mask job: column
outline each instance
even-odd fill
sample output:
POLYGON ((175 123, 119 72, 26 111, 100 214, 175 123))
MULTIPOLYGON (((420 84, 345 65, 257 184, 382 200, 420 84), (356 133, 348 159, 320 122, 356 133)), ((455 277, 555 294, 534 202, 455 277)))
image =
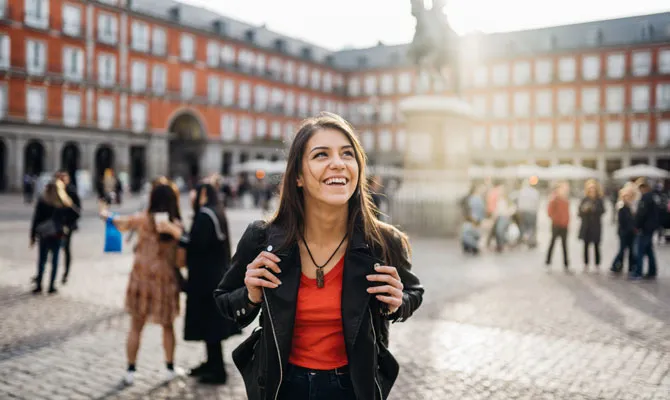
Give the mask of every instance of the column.
POLYGON ((604 154, 599 154, 596 161, 597 163, 597 169, 601 176, 606 177, 607 173, 606 168, 606 159, 604 154))
POLYGON ((583 159, 580 157, 574 157, 573 160, 573 165, 578 166, 582 166, 583 162, 583 159))
MULTIPOLYGON (((89 2, 86 7, 86 56, 86 69, 87 79, 90 83, 95 81, 94 68, 96 59, 94 58, 95 53, 94 22, 94 5, 89 2)), ((93 123, 94 110, 93 106, 94 102, 94 89, 90 88, 86 90, 86 96, 85 105, 86 115, 85 120, 89 126, 93 123)))
POLYGON ((147 146, 147 160, 148 179, 153 179, 159 176, 168 174, 168 153, 167 139, 166 135, 157 134, 159 135, 152 135, 147 146))
POLYGON ((124 140, 124 141, 114 143, 114 149, 115 163, 114 167, 117 172, 129 172, 130 162, 130 148, 128 142, 124 140))
POLYGON ((221 144, 217 143, 207 143, 204 150, 204 153, 200 161, 200 165, 201 175, 205 176, 214 173, 219 173, 221 169, 222 159, 222 148, 221 144))
POLYGON ((63 143, 61 139, 53 138, 49 143, 49 149, 51 160, 50 166, 51 164, 53 172, 60 170, 62 166, 61 163, 63 143))
POLYGON ((648 157, 648 164, 651 166, 657 166, 657 155, 653 154, 650 154, 648 157))
POLYGON ((632 162, 630 154, 623 154, 622 157, 622 168, 628 167, 631 166, 631 162, 632 162))
POLYGON ((20 190, 22 187, 25 159, 24 161, 25 148, 27 141, 23 138, 17 138, 13 140, 13 151, 14 157, 11 152, 9 157, 12 157, 13 161, 10 165, 10 167, 13 171, 13 177, 14 187, 20 190))
MULTIPOLYGON (((128 50, 127 46, 128 42, 128 16, 125 10, 122 10, 120 17, 120 44, 119 48, 120 66, 120 81, 121 87, 127 87, 128 79, 128 50)), ((120 95, 119 107, 120 125, 121 129, 125 130, 128 126, 127 122, 128 96, 126 92, 122 91, 120 95)))

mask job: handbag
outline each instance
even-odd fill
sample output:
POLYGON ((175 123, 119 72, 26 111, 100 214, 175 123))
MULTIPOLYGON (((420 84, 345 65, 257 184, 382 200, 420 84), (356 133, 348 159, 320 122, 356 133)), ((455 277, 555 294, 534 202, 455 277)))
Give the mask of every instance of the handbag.
POLYGON ((112 222, 112 218, 108 218, 105 228, 105 232, 104 253, 120 253, 122 250, 122 237, 121 233, 112 222))
POLYGON ((42 222, 36 226, 35 231, 36 235, 41 239, 57 236, 61 231, 53 218, 51 218, 42 222))

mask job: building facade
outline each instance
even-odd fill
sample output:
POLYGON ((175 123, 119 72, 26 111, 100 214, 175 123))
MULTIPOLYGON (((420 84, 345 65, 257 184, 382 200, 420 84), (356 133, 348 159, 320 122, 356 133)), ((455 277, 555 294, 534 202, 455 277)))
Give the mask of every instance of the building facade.
MULTIPOLYGON (((385 46, 335 52, 172 0, 0 0, 0 190, 19 189, 24 175, 62 170, 87 170, 95 178, 108 168, 127 173, 132 187, 137 189, 143 181, 159 174, 187 177, 216 172, 230 174, 234 165, 255 158, 283 159, 284 143, 304 118, 324 110, 340 113, 354 124, 373 165, 402 166, 404 148, 412 133, 405 132, 398 102, 420 91, 449 93, 449 85, 428 88, 405 59, 407 45, 385 46)), ((474 163, 498 165, 532 162, 540 164, 577 163, 607 171, 638 162, 653 163, 670 170, 670 13, 527 31, 462 37, 462 72, 466 97, 482 117, 471 139, 474 163)))

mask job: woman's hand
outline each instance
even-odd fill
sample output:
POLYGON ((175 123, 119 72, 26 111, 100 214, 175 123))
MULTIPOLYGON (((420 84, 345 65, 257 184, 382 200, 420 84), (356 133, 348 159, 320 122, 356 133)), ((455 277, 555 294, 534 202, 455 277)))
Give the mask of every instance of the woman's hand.
POLYGON ((377 265, 375 268, 377 274, 372 274, 367 276, 367 279, 372 282, 378 282, 385 283, 384 285, 376 286, 372 286, 367 289, 368 293, 375 294, 377 299, 382 302, 388 304, 389 308, 389 314, 391 314, 398 310, 402 304, 403 298, 403 288, 404 288, 396 268, 391 266, 383 266, 377 265))
POLYGON ((103 201, 99 201, 98 204, 99 215, 101 219, 106 220, 110 215, 108 204, 103 201))
POLYGON ((281 261, 279 257, 272 253, 263 250, 251 263, 247 265, 247 270, 245 276, 244 283, 248 291, 248 297, 251 302, 258 303, 262 302, 262 287, 274 289, 279 286, 282 282, 271 272, 280 273, 281 271, 277 263, 281 261))
POLYGON ((156 229, 158 233, 163 233, 168 234, 172 236, 176 239, 179 239, 183 233, 183 229, 180 225, 170 221, 161 221, 156 224, 156 229))

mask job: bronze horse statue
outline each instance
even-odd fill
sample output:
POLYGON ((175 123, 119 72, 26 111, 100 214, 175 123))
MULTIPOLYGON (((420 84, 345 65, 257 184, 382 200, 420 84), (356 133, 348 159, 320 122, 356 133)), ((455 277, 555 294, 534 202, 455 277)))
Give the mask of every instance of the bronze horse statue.
POLYGON ((445 72, 445 67, 449 67, 451 71, 450 76, 450 83, 455 94, 460 95, 459 62, 458 37, 448 24, 446 16, 444 12, 445 0, 432 0, 432 7, 427 9, 423 0, 411 0, 412 14, 416 20, 415 33, 407 54, 409 59, 417 68, 419 76, 427 72, 433 81, 448 82, 445 72))

